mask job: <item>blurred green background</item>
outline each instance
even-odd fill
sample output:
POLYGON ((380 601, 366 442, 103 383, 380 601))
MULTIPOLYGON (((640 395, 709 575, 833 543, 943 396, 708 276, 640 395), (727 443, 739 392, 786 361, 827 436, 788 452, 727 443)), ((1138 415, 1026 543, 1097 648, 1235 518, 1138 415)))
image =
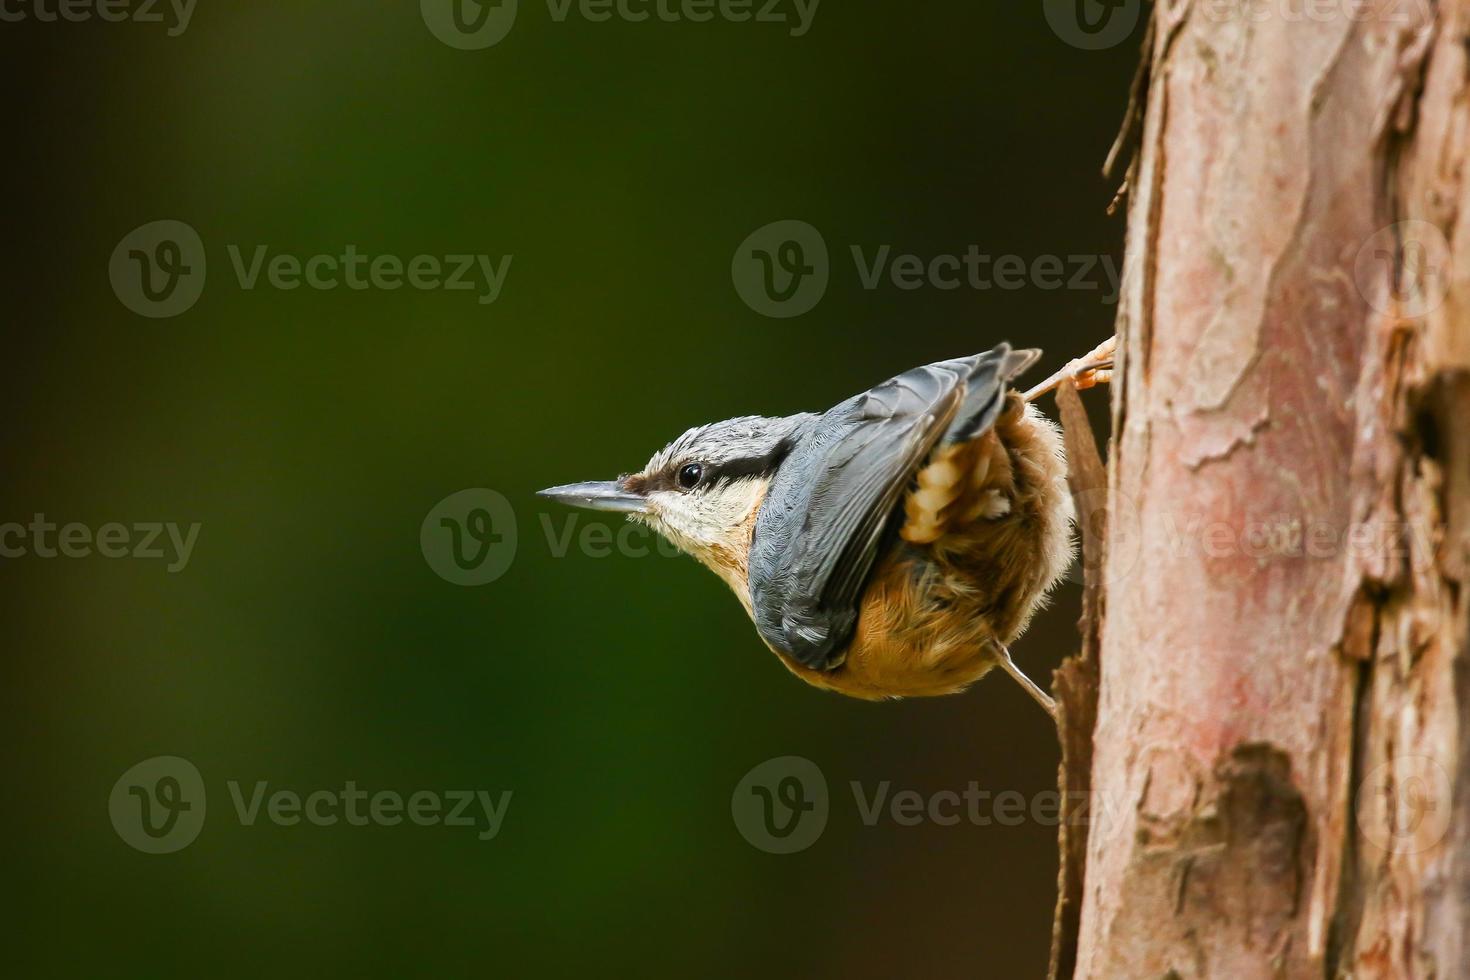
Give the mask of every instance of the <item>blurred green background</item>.
MULTIPOLYGON (((4 521, 201 523, 188 567, 170 574, 161 560, 4 558, 9 875, 16 901, 5 954, 19 976, 499 975, 526 976, 1030 977, 1044 972, 1054 896, 1056 828, 1030 818, 1014 826, 864 824, 848 787, 1038 793, 1054 788, 1057 748, 1047 718, 1001 676, 955 698, 870 705, 820 693, 793 680, 763 647, 724 585, 687 558, 554 555, 543 529, 611 522, 540 506, 536 488, 630 470, 688 425, 734 415, 819 409, 913 365, 1010 342, 1046 347, 1048 371, 1108 335, 1114 308, 1100 290, 863 288, 848 250, 1036 255, 1119 254, 1123 223, 1103 213, 1114 188, 1097 173, 1120 116, 1137 40, 1095 53, 1066 45, 1048 26, 1039 4, 824 2, 802 37, 777 24, 555 21, 543 3, 524 0, 510 35, 489 50, 456 50, 431 35, 415 3, 201 3, 184 33, 143 23, 4 22, 9 232, 4 521), (338 254, 348 242, 367 254, 514 254, 499 301, 485 306, 463 291, 240 288, 225 249, 338 254), (500 836, 441 826, 242 826, 225 787, 230 780, 282 789, 513 790, 500 836), (833 801, 826 833, 801 854, 772 856, 746 843, 731 817, 731 791, 756 763, 784 754, 808 757, 824 770, 833 801), (148 320, 123 307, 109 285, 108 257, 129 230, 164 217, 188 222, 205 242, 210 268, 202 299, 179 317, 148 320), (746 307, 731 285, 731 254, 755 228, 787 217, 811 222, 831 250, 831 287, 811 313, 772 320, 746 307), (209 814, 197 841, 169 856, 129 848, 108 819, 108 796, 125 769, 159 754, 187 757, 204 776, 209 814), (420 524, 440 499, 470 486, 496 489, 514 506, 520 538, 513 566, 493 584, 461 588, 435 575, 420 550, 420 524)), ((1076 586, 1069 583, 1015 650, 1021 665, 1042 679, 1075 645, 1076 586)))

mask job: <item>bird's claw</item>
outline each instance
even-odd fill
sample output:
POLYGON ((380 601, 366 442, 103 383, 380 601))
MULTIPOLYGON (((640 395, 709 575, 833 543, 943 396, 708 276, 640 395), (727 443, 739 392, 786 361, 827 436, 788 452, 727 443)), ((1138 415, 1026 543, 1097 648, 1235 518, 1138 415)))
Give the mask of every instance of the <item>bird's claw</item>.
POLYGON ((1032 401, 1069 381, 1077 390, 1084 390, 1110 382, 1112 378, 1117 339, 1114 335, 1082 357, 1072 360, 1060 370, 1023 395, 1024 401, 1032 401))

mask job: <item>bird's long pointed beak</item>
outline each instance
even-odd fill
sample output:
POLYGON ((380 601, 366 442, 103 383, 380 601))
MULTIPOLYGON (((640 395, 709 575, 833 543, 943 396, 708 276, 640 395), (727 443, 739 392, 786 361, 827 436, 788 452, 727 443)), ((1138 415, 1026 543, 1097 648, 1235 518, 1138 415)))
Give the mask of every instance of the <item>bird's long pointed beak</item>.
POLYGON ((648 512, 648 502, 645 496, 626 490, 618 481, 592 481, 553 487, 539 491, 537 496, 581 508, 614 513, 641 514, 648 512))

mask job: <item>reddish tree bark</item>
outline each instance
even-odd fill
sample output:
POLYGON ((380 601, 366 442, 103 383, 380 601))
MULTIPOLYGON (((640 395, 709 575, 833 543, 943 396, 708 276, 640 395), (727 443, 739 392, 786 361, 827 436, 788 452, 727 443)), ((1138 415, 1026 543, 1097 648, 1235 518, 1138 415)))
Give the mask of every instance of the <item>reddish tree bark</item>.
MULTIPOLYGON (((1090 615, 1100 621, 1087 846, 1065 841, 1053 976, 1125 978, 1470 977, 1470 428, 1470 203, 1465 171, 1470 130, 1470 0, 1308 3, 1178 0, 1153 7, 1139 151, 1128 176, 1128 227, 1104 563, 1090 615)), ((1075 746, 1092 721, 1086 659, 1062 686, 1065 744, 1075 746)))

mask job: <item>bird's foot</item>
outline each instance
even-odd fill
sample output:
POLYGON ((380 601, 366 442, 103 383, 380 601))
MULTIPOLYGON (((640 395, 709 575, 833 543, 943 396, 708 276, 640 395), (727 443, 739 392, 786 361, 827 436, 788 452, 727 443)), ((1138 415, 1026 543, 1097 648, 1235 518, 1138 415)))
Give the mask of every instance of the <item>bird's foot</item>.
POLYGON ((1015 665, 1006 646, 997 640, 993 643, 997 651, 998 664, 1004 670, 1033 697, 1042 708, 1055 720, 1057 716, 1056 702, 1015 665))
POLYGON ((1080 391, 1111 381, 1117 338, 1112 336, 1082 357, 1075 359, 1023 395, 1024 400, 1030 402, 1054 390, 1062 384, 1069 381, 1080 391))

